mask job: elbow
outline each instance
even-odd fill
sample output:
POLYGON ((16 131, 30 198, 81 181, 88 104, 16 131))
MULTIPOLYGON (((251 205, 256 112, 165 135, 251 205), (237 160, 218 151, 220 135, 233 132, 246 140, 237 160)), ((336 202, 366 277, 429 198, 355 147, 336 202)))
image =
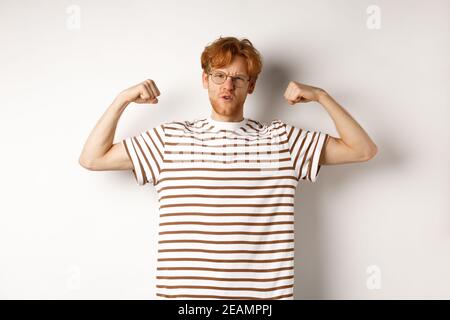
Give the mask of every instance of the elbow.
POLYGON ((363 157, 364 161, 368 161, 375 157, 375 156, 378 152, 378 149, 376 145, 373 145, 369 150, 365 152, 363 157))
POLYGON ((88 170, 93 170, 92 163, 92 162, 86 159, 81 156, 80 156, 79 160, 79 164, 84 168, 88 170))

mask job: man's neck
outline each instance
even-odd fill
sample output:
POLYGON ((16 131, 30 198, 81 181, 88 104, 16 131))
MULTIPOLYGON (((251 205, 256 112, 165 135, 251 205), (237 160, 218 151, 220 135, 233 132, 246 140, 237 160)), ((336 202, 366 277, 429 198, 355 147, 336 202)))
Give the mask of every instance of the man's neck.
POLYGON ((242 114, 242 113, 238 115, 234 115, 226 116, 220 115, 213 111, 212 111, 210 116, 211 118, 212 119, 216 121, 229 122, 239 122, 245 119, 242 114))

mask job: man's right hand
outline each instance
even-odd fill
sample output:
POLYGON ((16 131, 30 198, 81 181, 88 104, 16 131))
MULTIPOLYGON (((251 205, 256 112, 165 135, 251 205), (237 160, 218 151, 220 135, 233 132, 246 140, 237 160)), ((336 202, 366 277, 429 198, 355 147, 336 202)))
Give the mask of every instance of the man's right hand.
POLYGON ((119 94, 119 98, 124 101, 129 103, 133 102, 141 104, 146 103, 156 104, 158 101, 157 97, 160 93, 154 81, 149 78, 141 83, 124 90, 119 94))

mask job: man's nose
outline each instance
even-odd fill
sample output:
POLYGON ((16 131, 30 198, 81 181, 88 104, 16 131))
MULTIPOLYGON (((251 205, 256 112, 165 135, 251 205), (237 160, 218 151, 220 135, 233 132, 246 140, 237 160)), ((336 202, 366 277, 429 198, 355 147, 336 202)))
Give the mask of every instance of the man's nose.
POLYGON ((230 89, 234 89, 234 83, 232 78, 231 77, 227 77, 226 81, 223 84, 224 87, 230 89))

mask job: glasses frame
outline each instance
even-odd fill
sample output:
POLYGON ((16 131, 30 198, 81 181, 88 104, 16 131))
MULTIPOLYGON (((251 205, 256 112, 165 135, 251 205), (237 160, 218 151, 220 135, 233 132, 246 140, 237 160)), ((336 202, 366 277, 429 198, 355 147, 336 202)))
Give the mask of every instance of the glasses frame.
MULTIPOLYGON (((238 88, 244 88, 247 86, 245 85, 242 87, 240 87, 236 86, 235 79, 235 78, 239 78, 241 76, 233 76, 229 75, 222 71, 218 70, 214 70, 207 74, 210 75, 212 80, 215 84, 220 85, 226 82, 228 78, 228 77, 232 78, 232 81, 234 85, 238 88), (213 80, 212 75, 214 73, 223 73, 225 76, 225 80, 221 83, 217 83, 213 80)), ((245 79, 247 85, 250 81, 251 79, 250 77, 247 79, 245 79)))

